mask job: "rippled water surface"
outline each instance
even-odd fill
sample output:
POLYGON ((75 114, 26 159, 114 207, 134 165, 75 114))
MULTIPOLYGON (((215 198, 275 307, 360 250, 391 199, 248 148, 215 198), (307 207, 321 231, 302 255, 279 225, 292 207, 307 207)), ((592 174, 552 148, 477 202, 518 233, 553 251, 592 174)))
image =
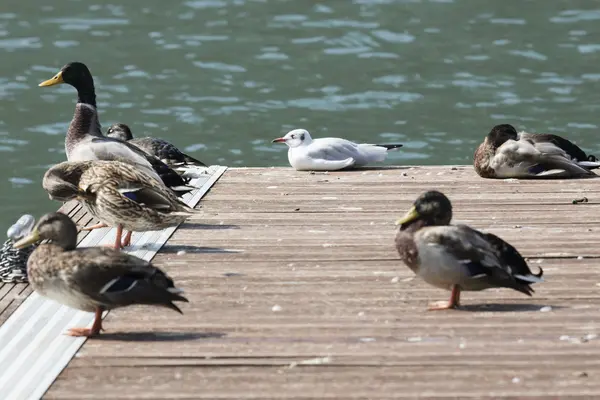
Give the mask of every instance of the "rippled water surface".
POLYGON ((300 126, 319 136, 340 136, 359 141, 401 141, 406 147, 389 157, 389 164, 470 164, 474 148, 494 124, 507 122, 532 131, 563 132, 591 152, 600 152, 600 141, 597 134, 600 123, 600 3, 595 1, 503 0, 335 0, 319 2, 302 0, 216 0, 124 2, 109 4, 77 0, 56 0, 49 2, 7 0, 0 9, 0 150, 2 159, 0 223, 7 227, 23 212, 39 213, 56 209, 39 185, 46 167, 64 160, 64 133, 74 110, 75 91, 69 87, 38 88, 37 83, 52 76, 66 61, 83 60, 94 73, 103 127, 118 121, 130 124, 137 135, 164 136, 204 162, 235 166, 287 165, 286 148, 269 143, 271 139, 300 126))

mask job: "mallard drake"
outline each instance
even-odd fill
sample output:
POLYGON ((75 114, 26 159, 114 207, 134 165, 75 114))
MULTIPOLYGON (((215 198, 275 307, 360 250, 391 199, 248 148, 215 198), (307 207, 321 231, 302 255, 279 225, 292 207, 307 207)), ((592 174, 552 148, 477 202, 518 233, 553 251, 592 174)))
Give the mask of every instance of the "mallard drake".
POLYGON ((162 181, 168 186, 180 194, 188 192, 193 189, 185 186, 189 180, 185 179, 157 158, 147 154, 136 147, 121 140, 103 136, 98 115, 93 77, 85 64, 78 62, 71 62, 63 67, 54 77, 39 84, 39 86, 44 87, 65 83, 74 87, 77 91, 78 97, 74 115, 67 132, 65 142, 66 155, 68 161, 116 160, 128 163, 142 169, 148 174, 162 181))
POLYGON ((102 224, 85 229, 89 230, 105 226, 117 227, 117 235, 114 247, 119 248, 129 245, 132 231, 149 231, 161 229, 181 223, 197 212, 183 203, 161 182, 141 170, 119 161, 87 161, 73 162, 67 161, 54 166, 45 173, 42 185, 52 199, 62 201, 78 199, 94 217, 100 220, 102 224), (123 228, 129 231, 122 243, 121 238, 123 228))
POLYGON ((419 196, 405 216, 396 222, 400 227, 395 239, 396 246, 401 259, 412 271, 426 282, 436 287, 451 290, 450 302, 436 302, 429 307, 431 311, 459 307, 460 291, 476 291, 492 288, 510 288, 530 296, 534 291, 530 285, 542 281, 543 269, 537 274, 532 274, 525 260, 515 248, 500 238, 490 233, 483 233, 464 225, 450 225, 452 214, 452 206, 450 201, 443 193, 436 191, 429 191, 419 196))
POLYGON ((386 159, 388 151, 402 147, 402 144, 358 144, 342 138, 324 138, 312 139, 308 131, 304 129, 296 129, 288 132, 285 136, 271 140, 275 143, 285 143, 288 147, 288 161, 293 168, 299 171, 307 170, 314 171, 333 171, 347 168, 363 166, 375 162, 380 162, 386 159))
POLYGON ((139 258, 116 250, 102 247, 76 248, 77 230, 75 223, 66 215, 59 213, 51 213, 42 217, 29 235, 14 244, 14 248, 23 248, 46 238, 52 242, 40 244, 28 259, 27 270, 30 283, 39 294, 72 308, 95 313, 95 318, 91 328, 70 328, 66 334, 73 336, 93 336, 99 334, 102 329, 102 315, 104 311, 136 304, 162 306, 183 313, 174 301, 189 302, 182 294, 182 290, 175 287, 172 279, 152 264, 139 258))
POLYGON ((172 168, 184 166, 196 166, 205 167, 206 165, 200 161, 182 152, 174 145, 167 141, 159 138, 148 137, 138 138, 133 138, 131 130, 129 126, 121 123, 110 125, 105 136, 122 140, 134 145, 148 154, 156 157, 168 165, 172 168))
POLYGON ((593 177, 597 175, 590 170, 600 167, 600 163, 595 156, 588 155, 580 148, 568 140, 554 134, 539 134, 523 132, 518 133, 512 125, 502 124, 494 127, 477 149, 474 155, 474 168, 481 177, 488 178, 560 178, 593 177))

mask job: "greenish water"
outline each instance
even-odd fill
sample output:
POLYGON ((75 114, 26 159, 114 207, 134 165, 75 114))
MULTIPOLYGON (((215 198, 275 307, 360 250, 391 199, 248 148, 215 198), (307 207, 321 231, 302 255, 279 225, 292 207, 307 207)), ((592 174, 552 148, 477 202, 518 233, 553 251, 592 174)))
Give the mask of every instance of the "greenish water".
POLYGON ((72 116, 75 94, 71 87, 37 88, 39 82, 52 76, 65 63, 76 60, 87 63, 95 77, 103 126, 116 121, 129 123, 137 134, 165 137, 202 161, 232 166, 287 166, 286 148, 269 142, 292 128, 305 127, 315 136, 341 136, 358 141, 401 141, 406 146, 390 156, 388 164, 469 164, 475 147, 494 124, 507 122, 531 131, 562 132, 592 152, 600 153, 597 137, 600 103, 600 2, 594 1, 377 0, 215 0, 123 2, 110 5, 86 1, 56 0, 47 4, 31 0, 5 0, 0 8, 0 154, 2 160, 0 227, 7 226, 25 211, 37 215, 57 208, 40 187, 41 177, 48 166, 64 160, 64 133, 72 116))

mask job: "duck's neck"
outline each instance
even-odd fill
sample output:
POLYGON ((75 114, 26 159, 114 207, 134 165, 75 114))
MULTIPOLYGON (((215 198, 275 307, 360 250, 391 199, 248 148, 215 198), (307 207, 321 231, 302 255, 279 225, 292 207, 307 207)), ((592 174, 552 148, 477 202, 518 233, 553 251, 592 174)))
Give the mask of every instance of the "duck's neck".
POLYGON ((77 103, 79 103, 90 105, 96 108, 96 99, 95 88, 93 82, 87 84, 78 88, 77 89, 78 95, 78 99, 77 103))
POLYGON ((78 100, 75 108, 75 112, 66 135, 65 144, 65 148, 67 157, 70 161, 70 155, 80 141, 90 136, 103 136, 100 125, 96 105, 96 97, 93 83, 77 89, 78 95, 78 100))

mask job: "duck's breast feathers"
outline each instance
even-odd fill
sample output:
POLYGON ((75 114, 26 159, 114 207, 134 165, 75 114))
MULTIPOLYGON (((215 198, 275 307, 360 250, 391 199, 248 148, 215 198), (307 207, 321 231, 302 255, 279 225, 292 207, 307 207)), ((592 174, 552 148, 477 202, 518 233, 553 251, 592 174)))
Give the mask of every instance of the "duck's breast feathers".
POLYGON ((70 276, 71 284, 87 296, 93 299, 107 308, 111 308, 133 304, 151 304, 162 305, 180 311, 171 301, 188 301, 180 295, 182 291, 174 287, 172 279, 148 262, 128 254, 108 248, 82 248, 74 251, 74 256, 83 260, 76 269, 72 269, 70 276))

